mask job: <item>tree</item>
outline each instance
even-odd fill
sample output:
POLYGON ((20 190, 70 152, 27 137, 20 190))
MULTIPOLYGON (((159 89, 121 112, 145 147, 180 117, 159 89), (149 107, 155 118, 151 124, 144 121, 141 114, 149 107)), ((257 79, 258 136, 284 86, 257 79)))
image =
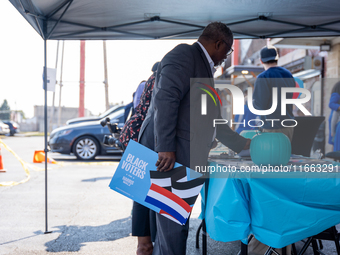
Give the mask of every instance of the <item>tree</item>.
POLYGON ((0 119, 5 120, 10 120, 10 106, 9 106, 7 101, 6 98, 0 108, 0 119))

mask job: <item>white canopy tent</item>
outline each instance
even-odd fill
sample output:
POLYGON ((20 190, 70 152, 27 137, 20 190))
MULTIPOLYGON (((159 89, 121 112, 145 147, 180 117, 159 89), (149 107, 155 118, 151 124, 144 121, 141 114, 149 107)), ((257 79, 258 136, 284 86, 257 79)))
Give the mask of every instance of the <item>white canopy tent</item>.
MULTIPOLYGON (((220 21, 226 23, 234 33, 235 38, 240 39, 262 38, 323 37, 332 37, 340 35, 340 2, 336 0, 241 0, 237 1, 227 0, 194 1, 190 0, 150 0, 146 1, 124 0, 102 0, 98 1, 90 0, 9 0, 45 41, 45 78, 46 76, 46 40, 113 40, 166 39, 196 39, 207 24, 212 21, 220 21)), ((45 162, 47 162, 47 91, 45 90, 45 162)), ((47 163, 45 163, 45 187, 46 233, 48 233, 47 216, 47 163)), ((46 78, 44 82, 46 89, 46 78)))

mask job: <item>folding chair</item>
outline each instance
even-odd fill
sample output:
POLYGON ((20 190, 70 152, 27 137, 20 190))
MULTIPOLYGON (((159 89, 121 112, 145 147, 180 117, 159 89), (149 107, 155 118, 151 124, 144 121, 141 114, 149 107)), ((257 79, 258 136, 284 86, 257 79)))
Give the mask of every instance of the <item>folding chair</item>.
MULTIPOLYGON (((199 249, 199 237, 200 231, 202 228, 202 254, 205 255, 207 254, 207 238, 205 226, 205 220, 203 219, 196 233, 196 248, 199 249)), ((238 255, 248 255, 248 245, 241 242, 241 249, 238 255)), ((265 253, 264 255, 278 255, 280 254, 276 252, 275 248, 269 247, 265 253)), ((282 250, 282 255, 291 255, 286 253, 286 247, 283 247, 282 250)), ((253 235, 250 235, 248 239, 248 244, 250 241, 253 237, 253 235)))
POLYGON ((318 234, 308 238, 305 242, 305 243, 299 252, 299 254, 296 250, 295 244, 293 244, 293 255, 303 255, 306 251, 308 247, 312 244, 312 247, 314 255, 323 255, 325 254, 321 251, 323 248, 322 240, 334 241, 336 249, 338 255, 340 255, 340 245, 339 243, 340 239, 340 235, 337 230, 335 226, 332 227, 318 234))

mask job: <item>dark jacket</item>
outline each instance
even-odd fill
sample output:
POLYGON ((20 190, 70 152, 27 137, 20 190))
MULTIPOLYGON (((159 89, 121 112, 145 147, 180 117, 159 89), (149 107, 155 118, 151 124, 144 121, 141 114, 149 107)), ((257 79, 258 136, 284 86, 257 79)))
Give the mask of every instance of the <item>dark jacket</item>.
MULTIPOLYGON (((207 105, 208 112, 205 116, 201 114, 201 95, 206 93, 201 88, 203 82, 214 87, 213 78, 209 64, 199 44, 196 43, 192 45, 182 44, 176 47, 163 58, 158 67, 150 108, 141 128, 140 137, 145 135, 152 146, 149 147, 157 152, 176 151, 176 161, 193 169, 197 166, 207 165, 206 164, 215 131, 213 124, 213 119, 221 119, 220 109, 219 105, 215 105, 212 99, 208 96, 207 105)), ((230 129, 228 125, 217 125, 216 132, 216 137, 224 144, 233 150, 237 152, 241 151, 245 145, 246 139, 240 136, 235 132, 230 129)))

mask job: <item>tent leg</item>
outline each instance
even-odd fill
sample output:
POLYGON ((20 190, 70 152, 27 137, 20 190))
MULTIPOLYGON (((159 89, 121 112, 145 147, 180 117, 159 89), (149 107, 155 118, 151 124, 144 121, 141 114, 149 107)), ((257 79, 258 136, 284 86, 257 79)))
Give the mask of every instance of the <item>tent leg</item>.
POLYGON ((47 156, 48 151, 47 146, 47 135, 48 131, 47 126, 47 41, 48 40, 44 39, 44 87, 44 128, 45 148, 44 150, 45 154, 45 230, 44 234, 48 234, 53 232, 52 231, 48 231, 48 210, 47 181, 47 161, 48 163, 47 156))

